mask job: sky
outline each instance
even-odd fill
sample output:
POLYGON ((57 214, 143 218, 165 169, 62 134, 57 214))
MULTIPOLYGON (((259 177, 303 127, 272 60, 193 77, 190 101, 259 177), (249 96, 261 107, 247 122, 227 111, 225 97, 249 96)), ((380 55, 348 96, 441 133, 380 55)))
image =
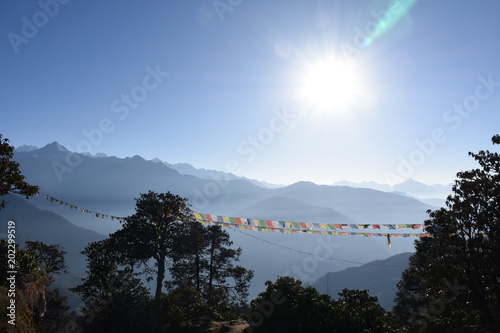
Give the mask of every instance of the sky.
POLYGON ((492 150, 491 137, 500 132, 500 46, 498 42, 500 2, 496 0, 473 1, 361 0, 290 0, 94 1, 43 0, 37 1, 0 1, 0 133, 15 146, 30 145, 42 147, 55 140, 72 151, 108 154, 120 157, 139 155, 147 159, 159 158, 170 163, 189 163, 198 168, 214 169, 278 184, 290 184, 302 180, 326 185, 341 180, 398 183, 410 178, 429 184, 453 182, 458 171, 477 167, 468 151, 492 150))

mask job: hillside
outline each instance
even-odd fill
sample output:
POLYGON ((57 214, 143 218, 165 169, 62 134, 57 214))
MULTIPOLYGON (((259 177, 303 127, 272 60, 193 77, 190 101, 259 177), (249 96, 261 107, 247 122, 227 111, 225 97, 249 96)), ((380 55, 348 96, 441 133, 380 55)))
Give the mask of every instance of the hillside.
POLYGON ((16 223, 16 243, 23 247, 26 241, 40 241, 46 244, 51 245, 59 244, 65 252, 65 261, 68 266, 69 273, 55 277, 55 282, 53 286, 61 289, 61 294, 67 296, 70 306, 74 309, 82 304, 79 296, 68 291, 68 288, 74 287, 81 283, 81 277, 85 276, 86 266, 86 257, 80 253, 86 247, 88 243, 104 239, 106 236, 84 228, 76 226, 61 216, 51 211, 40 209, 36 207, 23 197, 11 194, 4 197, 8 202, 5 208, 0 211, 0 223, 2 226, 2 230, 7 230, 6 223, 11 220, 16 223))
MULTIPOLYGON (((193 209, 200 212, 221 215, 305 222, 360 224, 396 224, 422 223, 427 217, 426 210, 433 207, 406 196, 369 189, 344 186, 330 186, 301 182, 277 189, 264 188, 241 179, 215 181, 182 174, 163 163, 148 161, 139 156, 120 158, 109 156, 92 157, 88 155, 73 153, 55 142, 39 149, 31 149, 15 152, 15 158, 21 165, 21 170, 28 182, 40 186, 42 192, 77 206, 97 212, 118 216, 128 216, 134 212, 135 198, 149 190, 160 192, 171 192, 187 198, 193 209), (79 162, 68 166, 68 158, 79 162)), ((386 246, 385 239, 376 237, 285 234, 278 233, 232 230, 228 229, 235 247, 241 247, 243 251, 241 264, 256 271, 250 292, 252 298, 263 290, 265 281, 287 274, 308 282, 316 280, 328 272, 341 270, 353 265, 352 261, 362 263, 385 258, 398 253, 412 251, 414 238, 394 238, 392 249, 386 246), (311 257, 316 263, 305 273, 298 269, 311 262, 311 257), (319 249, 322 257, 314 258, 319 249), (323 248, 327 243, 328 251, 323 248)), ((50 202, 41 196, 32 198, 30 202, 38 208, 55 212, 78 226, 106 235, 120 228, 119 221, 100 218, 50 202)), ((80 252, 85 245, 80 241, 80 252)))
POLYGON ((106 236, 98 233, 75 225, 56 213, 50 211, 37 208, 24 198, 16 195, 11 194, 5 197, 8 202, 5 208, 0 211, 0 222, 5 228, 2 230, 7 230, 6 225, 9 220, 16 222, 16 242, 22 246, 25 241, 39 241, 49 244, 60 244, 67 253, 66 260, 71 271, 75 273, 84 273, 86 265, 85 260, 86 257, 80 254, 88 243, 104 239, 106 236))
POLYGON ((391 309, 394 303, 393 301, 397 290, 396 286, 400 279, 403 271, 408 265, 408 259, 412 253, 401 253, 382 260, 378 260, 356 267, 347 268, 341 271, 328 273, 316 281, 312 284, 320 293, 327 293, 335 299, 343 288, 354 289, 367 289, 370 295, 378 297, 379 304, 386 309, 391 309))

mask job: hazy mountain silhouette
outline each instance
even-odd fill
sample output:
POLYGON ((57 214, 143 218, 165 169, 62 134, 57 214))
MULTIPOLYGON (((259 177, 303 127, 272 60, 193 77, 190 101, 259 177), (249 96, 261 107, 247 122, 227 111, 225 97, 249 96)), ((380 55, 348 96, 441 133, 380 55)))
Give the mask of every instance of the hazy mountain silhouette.
POLYGON ((84 249, 88 243, 104 239, 106 236, 98 233, 75 225, 70 222, 61 216, 51 211, 39 209, 33 205, 23 197, 11 194, 4 197, 7 202, 6 208, 0 210, 0 223, 5 227, 1 230, 7 230, 7 223, 10 219, 16 223, 16 242, 22 246, 25 241, 40 241, 46 244, 60 244, 67 253, 65 258, 72 272, 79 273, 84 273, 86 265, 85 261, 86 257, 80 254, 84 249))
POLYGON ((23 247, 26 241, 40 241, 48 245, 59 244, 66 253, 65 260, 68 265, 69 274, 56 276, 53 286, 61 289, 61 294, 68 297, 68 302, 72 308, 78 307, 82 302, 81 297, 68 291, 68 288, 74 287, 81 283, 81 277, 85 276, 86 266, 86 257, 80 253, 86 247, 88 243, 104 239, 107 236, 76 226, 61 216, 51 211, 46 210, 42 210, 36 207, 23 197, 10 194, 5 197, 8 202, 5 208, 0 211, 0 223, 2 226, 2 230, 7 230, 7 223, 10 219, 16 223, 16 243, 23 247))
POLYGON ((346 181, 342 181, 331 184, 337 186, 347 186, 357 188, 367 188, 387 192, 399 192, 408 196, 411 196, 420 200, 433 199, 440 199, 439 203, 447 197, 451 193, 452 183, 446 185, 438 184, 430 185, 422 183, 410 178, 399 184, 391 185, 374 182, 361 182, 359 183, 346 181))
POLYGON ((328 273, 316 281, 312 284, 320 293, 327 293, 336 299, 343 288, 354 289, 368 289, 370 295, 378 297, 379 304, 387 309, 391 309, 394 303, 394 299, 397 288, 397 284, 401 278, 401 274, 408 265, 408 261, 411 253, 401 253, 382 260, 377 260, 358 267, 353 267, 345 269, 341 271, 328 273))
POLYGON ((166 162, 162 161, 157 158, 150 160, 158 163, 162 163, 184 175, 190 175, 195 176, 202 179, 209 180, 219 181, 236 180, 236 179, 245 180, 255 185, 266 188, 276 188, 284 186, 282 185, 278 185, 265 182, 245 177, 241 177, 234 174, 215 170, 206 169, 202 168, 198 169, 188 163, 179 163, 173 164, 166 162))
MULTIPOLYGON (((426 210, 432 207, 410 197, 370 189, 320 185, 307 182, 301 182, 277 189, 263 188, 243 179, 204 179, 191 175, 181 173, 162 163, 146 160, 139 156, 123 158, 103 156, 99 158, 73 153, 55 142, 40 149, 27 151, 16 151, 14 159, 21 164, 21 170, 31 184, 39 185, 42 192, 74 205, 97 212, 118 216, 127 216, 133 213, 135 208, 135 198, 149 190, 160 192, 168 191, 186 197, 194 210, 205 213, 253 218, 308 222, 354 224, 399 224, 422 223, 427 217, 426 210)), ((413 250, 413 238, 393 238, 393 248, 387 248, 384 237, 340 236, 244 231, 228 229, 235 246, 243 248, 242 265, 256 271, 250 292, 252 296, 263 290, 265 280, 275 280, 279 275, 288 274, 306 281, 314 281, 326 273, 339 270, 353 265, 350 261, 365 263, 372 260, 383 259, 398 253, 413 250), (319 246, 326 242, 335 250, 328 252, 319 246), (321 253, 319 260, 313 256, 319 248, 321 253)), ((52 203, 40 196, 29 201, 38 207, 56 212, 76 225, 105 234, 113 232, 120 228, 119 222, 101 218, 52 203)), ((42 221, 47 233, 58 228, 42 221)), ((59 234, 53 241, 63 243, 66 236, 59 234)), ((84 236, 77 247, 82 246, 89 240, 84 236)), ((81 234, 75 230, 75 235, 81 234)))
POLYGON ((307 205, 297 200, 284 197, 275 196, 261 201, 250 207, 244 209, 236 213, 237 216, 245 217, 246 216, 258 219, 264 219, 281 220, 286 219, 290 221, 290 218, 294 219, 293 221, 324 223, 335 221, 335 223, 349 224, 355 222, 347 216, 331 208, 307 205))
POLYGON ((294 199, 306 204, 332 208, 356 221, 356 223, 367 224, 399 224, 422 223, 427 217, 426 210, 434 207, 425 204, 415 199, 396 194, 361 188, 353 188, 345 186, 336 186, 318 185, 308 182, 300 182, 289 186, 275 190, 278 195, 294 199))

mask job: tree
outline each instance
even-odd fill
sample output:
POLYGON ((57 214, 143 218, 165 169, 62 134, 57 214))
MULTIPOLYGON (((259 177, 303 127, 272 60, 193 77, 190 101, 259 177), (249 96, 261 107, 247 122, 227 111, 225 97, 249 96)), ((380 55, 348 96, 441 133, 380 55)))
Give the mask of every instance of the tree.
POLYGON ((169 192, 160 194, 150 191, 146 194, 141 194, 140 198, 136 199, 136 213, 126 219, 122 229, 111 235, 110 237, 115 240, 115 244, 121 244, 123 252, 123 260, 132 267, 143 264, 147 266, 149 260, 154 259, 156 270, 147 270, 156 274, 155 303, 159 308, 161 301, 162 286, 165 278, 166 267, 166 263, 172 252, 172 244, 175 233, 179 228, 177 221, 187 222, 192 219, 188 208, 186 204, 187 199, 182 198, 169 192))
MULTIPOLYGON (((3 196, 9 193, 15 193, 23 195, 27 198, 38 193, 39 187, 28 184, 24 181, 25 177, 21 173, 19 169, 19 163, 12 161, 13 155, 14 147, 9 145, 9 140, 5 138, 2 139, 2 134, 0 134, 0 196, 3 196)), ((0 203, 0 210, 5 207, 6 201, 2 199, 0 203)))
POLYGON ((35 318, 35 323, 41 328, 48 332, 61 331, 69 319, 67 312, 71 307, 67 304, 67 297, 60 294, 60 289, 49 289, 49 287, 55 280, 55 276, 68 273, 65 258, 66 251, 62 250, 61 245, 48 245, 38 241, 26 241, 26 251, 33 255, 40 268, 44 273, 44 287, 43 296, 44 310, 43 315, 38 314, 35 318))
POLYGON ((254 272, 236 264, 241 254, 241 248, 231 249, 232 242, 227 232, 223 231, 220 226, 212 225, 207 227, 195 222, 183 223, 183 228, 176 234, 172 254, 173 261, 170 270, 173 280, 168 284, 169 288, 174 294, 181 290, 191 287, 196 291, 193 295, 197 299, 201 299, 206 303, 208 312, 204 314, 211 317, 227 318, 235 314, 233 309, 245 305, 248 295, 249 284, 254 272))
POLYGON ((48 245, 38 241, 26 241, 26 250, 30 251, 35 254, 35 259, 37 260, 41 267, 47 274, 50 282, 54 282, 54 275, 59 275, 63 274, 68 273, 67 269, 68 267, 65 262, 64 256, 65 258, 66 251, 62 250, 60 245, 48 245))
MULTIPOLYGON (((425 223, 425 227, 431 237, 416 240, 416 252, 410 259, 410 267, 405 270, 399 283, 394 310, 403 324, 413 331, 444 332, 495 332, 500 325, 500 238, 500 156, 497 152, 481 151, 477 153, 468 153, 479 163, 480 168, 457 173, 457 179, 452 189, 453 193, 447 198, 446 207, 433 211, 428 211, 430 217, 425 223)), ((500 144, 500 135, 492 137, 493 144, 500 144)))
POLYGON ((107 239, 91 243, 81 253, 87 256, 87 277, 83 278, 83 284, 69 290, 81 295, 86 305, 82 310, 84 316, 82 327, 89 332, 135 332, 148 329, 149 309, 149 293, 142 283, 128 267, 120 268, 117 263, 118 256, 111 240, 107 239))
POLYGON ((193 286, 197 292, 201 294, 204 289, 204 285, 207 278, 206 274, 209 264, 206 254, 206 250, 209 244, 206 235, 206 228, 201 224, 197 222, 190 222, 185 224, 185 228, 180 229, 176 236, 173 246, 172 257, 173 262, 170 270, 172 275, 172 281, 167 283, 168 289, 178 288, 186 285, 193 286))
POLYGON ((43 328, 44 332, 64 332, 67 324, 71 321, 71 317, 68 313, 71 307, 67 304, 67 296, 61 295, 60 290, 56 288, 56 289, 47 290, 45 294, 46 299, 47 309, 44 316, 40 322, 39 322, 38 326, 43 328))
POLYGON ((344 289, 339 293, 339 297, 335 304, 335 316, 338 318, 337 331, 342 332, 363 332, 382 333, 391 332, 396 329, 396 325, 392 318, 377 302, 377 297, 369 295, 367 290, 354 290, 344 289))
POLYGON ((319 294, 317 290, 310 286, 304 287, 301 282, 290 277, 280 277, 274 284, 270 281, 266 282, 267 289, 252 301, 252 311, 248 316, 248 322, 252 325, 248 332, 263 333, 304 333, 308 332, 327 333, 333 332, 344 333, 370 332, 379 333, 395 332, 395 328, 391 319, 379 305, 376 297, 369 296, 367 290, 352 290, 344 289, 339 295, 339 300, 333 300, 328 294, 319 294))
POLYGON ((87 256, 88 276, 83 279, 83 283, 72 290, 82 295, 85 302, 85 316, 84 321, 93 325, 83 325, 88 328, 110 330, 121 326, 123 331, 130 330, 136 324, 129 322, 132 319, 139 321, 147 317, 151 322, 151 330, 158 331, 165 323, 172 327, 191 316, 207 315, 212 316, 233 314, 232 309, 247 300, 249 284, 253 272, 235 264, 239 259, 241 249, 232 249, 229 235, 217 226, 205 227, 195 221, 184 199, 169 192, 160 194, 150 191, 136 199, 136 213, 126 218, 122 228, 103 241, 92 243, 82 252, 87 256), (145 276, 147 281, 155 280, 154 307, 149 300, 149 293, 142 285, 139 279, 139 275, 145 276), (136 314, 132 311, 147 308, 151 315, 136 314), (166 281, 167 264, 172 277, 172 281, 166 281), (166 296, 162 291, 162 287, 165 282, 170 293, 166 296), (122 326, 110 324, 122 317, 122 326))
POLYGON ((333 308, 334 304, 330 296, 325 294, 321 295, 312 286, 303 287, 301 281, 290 277, 279 277, 274 283, 270 281, 265 282, 267 289, 251 302, 251 312, 248 316, 247 320, 251 326, 251 332, 260 333, 279 333, 334 332, 335 322, 335 318, 333 315, 333 308))
MULTIPOLYGON (((15 290, 15 321, 12 321, 14 317, 2 316, 3 317, 0 323, 0 332, 19 333, 36 333, 36 327, 33 318, 33 313, 26 301, 21 291, 15 290), (15 323, 15 326, 9 322, 15 323)), ((9 288, 2 285, 0 287, 0 305, 2 309, 7 309, 11 305, 10 300, 14 298, 9 297, 9 288)), ((8 316, 9 310, 3 311, 4 314, 6 311, 8 316)))
POLYGON ((59 245, 49 245, 39 242, 26 242, 26 249, 20 249, 18 245, 10 243, 4 240, 0 240, 0 275, 1 285, 7 288, 11 288, 7 273, 9 271, 16 271, 15 277, 16 301, 19 305, 28 308, 23 310, 23 318, 30 317, 29 323, 33 324, 39 332, 59 330, 63 328, 69 318, 65 313, 69 308, 66 297, 59 294, 59 289, 50 290, 49 285, 54 281, 53 274, 60 274, 65 271, 64 251, 59 249, 59 245), (14 253, 11 251, 15 251, 15 262, 9 259, 9 254, 14 253))
POLYGON ((166 274, 166 266, 172 255, 174 240, 186 222, 193 219, 186 203, 187 199, 170 193, 157 193, 150 191, 136 199, 136 212, 125 220, 123 228, 110 235, 111 241, 114 245, 115 251, 119 256, 118 265, 127 265, 132 272, 135 268, 143 267, 143 271, 147 276, 148 281, 155 279, 156 285, 154 299, 154 315, 152 321, 156 331, 161 327, 162 299, 162 288, 166 274), (155 262, 154 267, 150 267, 151 261, 155 262))

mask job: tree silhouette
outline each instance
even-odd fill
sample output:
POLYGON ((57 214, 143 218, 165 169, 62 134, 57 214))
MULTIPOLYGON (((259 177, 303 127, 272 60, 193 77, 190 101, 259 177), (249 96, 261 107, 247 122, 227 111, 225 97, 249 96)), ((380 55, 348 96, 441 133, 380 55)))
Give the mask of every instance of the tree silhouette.
POLYGON ((193 287, 198 293, 195 298, 200 297, 206 304, 210 312, 205 314, 206 316, 223 315, 227 317, 231 315, 234 308, 242 306, 246 303, 250 281, 253 276, 253 272, 235 264, 241 255, 241 248, 233 249, 229 234, 219 226, 213 225, 207 227, 195 222, 185 223, 182 232, 178 233, 174 241, 172 256, 173 261, 170 270, 173 279, 169 284, 171 291, 175 293, 188 287, 193 287))
POLYGON ((161 324, 162 302, 162 288, 166 274, 166 265, 172 256, 174 240, 183 227, 184 223, 189 222, 192 218, 190 211, 186 203, 187 199, 171 193, 158 193, 150 191, 136 199, 136 212, 125 220, 123 228, 110 235, 111 242, 118 256, 118 265, 128 265, 132 271, 136 268, 142 267, 148 281, 155 279, 156 285, 154 299, 154 312, 152 321, 155 330, 159 330, 161 324), (155 263, 151 268, 151 261, 155 263))
POLYGON ((4 240, 0 240, 0 287, 11 288, 7 277, 12 276, 7 271, 16 271, 15 278, 16 292, 15 301, 21 308, 23 321, 21 332, 30 332, 32 328, 39 332, 52 331, 61 331, 70 318, 66 313, 69 308, 66 297, 61 295, 58 289, 49 289, 50 284, 55 280, 53 276, 65 272, 64 252, 59 245, 49 245, 39 242, 26 242, 26 249, 20 249, 17 244, 13 245, 4 240), (15 265, 8 259, 13 247, 15 251, 15 265))
POLYGON ((186 204, 187 199, 181 197, 170 193, 156 193, 150 190, 147 194, 140 194, 140 198, 136 199, 136 213, 126 218, 123 228, 110 236, 121 251, 123 255, 123 264, 127 262, 133 267, 140 264, 148 266, 148 262, 152 259, 154 260, 156 269, 149 269, 148 272, 152 272, 156 275, 155 304, 160 307, 160 301, 166 270, 166 262, 171 256, 173 249, 173 240, 176 233, 180 228, 180 222, 186 223, 192 219, 190 212, 186 204))
MULTIPOLYGON (((10 193, 15 193, 23 195, 28 198, 38 193, 39 187, 28 184, 24 181, 25 177, 21 173, 19 169, 19 163, 12 161, 13 155, 14 147, 9 145, 9 140, 5 138, 2 139, 2 134, 0 134, 0 197, 10 193)), ((6 201, 2 199, 0 202, 0 210, 5 207, 6 201)))
POLYGON ((288 276, 278 278, 276 282, 266 281, 267 288, 252 302, 252 310, 248 317, 248 322, 252 325, 248 332, 263 333, 305 333, 312 332, 321 333, 340 332, 338 333, 375 332, 385 333, 394 331, 393 322, 377 302, 377 297, 369 296, 366 290, 352 290, 344 289, 339 295, 339 300, 333 300, 328 294, 321 294, 311 286, 304 287, 300 280, 288 276))
POLYGON ((86 305, 82 311, 84 315, 82 327, 89 332, 135 332, 148 329, 149 309, 149 293, 142 283, 128 267, 120 268, 117 263, 116 249, 113 247, 110 239, 90 243, 81 254, 87 255, 87 277, 83 278, 83 284, 69 290, 81 295, 86 305))
MULTIPOLYGON (((497 152, 481 151, 477 153, 468 153, 479 163, 480 168, 458 173, 453 189, 453 194, 447 197, 446 207, 433 211, 428 211, 430 219, 425 222, 425 228, 432 237, 416 241, 416 252, 410 259, 410 267, 403 272, 402 279, 398 285, 395 310, 401 322, 413 331, 444 332, 492 332, 497 330, 500 325, 500 241, 500 156, 497 152)), ((500 144, 500 135, 492 137, 493 144, 500 144)))
POLYGON ((114 233, 107 239, 89 244, 83 252, 87 257, 87 277, 83 278, 83 283, 72 290, 82 295, 85 302, 85 327, 90 330, 103 331, 120 328, 124 332, 139 328, 135 323, 142 322, 147 318, 152 324, 148 327, 153 331, 159 331, 162 326, 178 327, 181 322, 197 316, 215 317, 219 318, 234 315, 233 309, 245 303, 248 293, 249 283, 254 273, 235 264, 239 259, 241 248, 233 249, 228 233, 217 226, 206 227, 195 221, 186 203, 186 199, 170 193, 157 193, 150 191, 136 199, 136 213, 126 218, 122 228, 114 233), (155 281, 153 301, 149 301, 149 292, 143 287, 139 277, 144 276, 148 281, 155 281), (171 274, 171 281, 166 281, 167 267, 171 274), (162 292, 164 283, 168 289, 168 295, 162 292), (113 325, 116 320, 122 322, 113 325), (149 315, 143 312, 148 309, 149 315))
POLYGON ((26 249, 34 253, 36 259, 39 263, 42 269, 46 272, 49 277, 49 283, 54 281, 53 275, 60 275, 68 272, 67 270, 68 266, 66 265, 64 257, 67 251, 62 250, 60 245, 47 245, 42 242, 38 241, 26 241, 26 249))

